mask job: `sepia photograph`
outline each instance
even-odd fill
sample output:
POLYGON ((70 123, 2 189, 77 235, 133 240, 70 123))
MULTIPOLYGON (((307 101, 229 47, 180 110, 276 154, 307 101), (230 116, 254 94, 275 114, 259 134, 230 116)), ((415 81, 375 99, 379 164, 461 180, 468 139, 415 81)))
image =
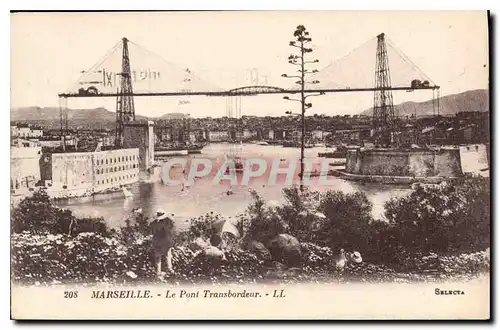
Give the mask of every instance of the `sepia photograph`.
POLYGON ((149 12, 11 12, 10 141, 10 237, 11 319, 28 319, 300 319, 325 320, 452 319, 486 320, 490 319, 491 216, 490 171, 490 14, 484 11, 153 11, 149 12))

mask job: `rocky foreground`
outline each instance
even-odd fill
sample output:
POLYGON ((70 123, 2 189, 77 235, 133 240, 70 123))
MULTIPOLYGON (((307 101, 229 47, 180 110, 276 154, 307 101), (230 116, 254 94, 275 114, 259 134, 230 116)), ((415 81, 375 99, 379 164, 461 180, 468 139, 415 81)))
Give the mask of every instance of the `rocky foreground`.
POLYGON ((397 270, 387 266, 364 261, 359 263, 347 263, 340 267, 332 261, 333 253, 328 247, 320 247, 311 243, 300 243, 301 259, 292 265, 284 263, 284 259, 278 260, 256 248, 235 246, 224 249, 224 258, 211 258, 204 254, 197 253, 198 248, 193 243, 179 246, 173 249, 173 265, 175 273, 165 275, 162 280, 157 279, 150 255, 150 237, 139 237, 126 245, 117 239, 90 232, 71 237, 64 235, 33 235, 28 232, 12 235, 12 278, 15 283, 26 285, 51 285, 65 283, 93 284, 104 283, 116 284, 151 283, 162 281, 174 284, 225 283, 255 283, 270 282, 274 283, 325 282, 335 283, 356 282, 414 282, 450 280, 467 280, 488 272, 490 268, 489 250, 482 252, 452 256, 440 256, 433 254, 408 261, 405 271, 397 270))

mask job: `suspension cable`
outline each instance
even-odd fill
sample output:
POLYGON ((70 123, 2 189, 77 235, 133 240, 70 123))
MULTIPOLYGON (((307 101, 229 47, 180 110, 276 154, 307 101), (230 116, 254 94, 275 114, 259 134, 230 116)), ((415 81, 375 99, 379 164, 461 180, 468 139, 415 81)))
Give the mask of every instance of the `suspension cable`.
POLYGON ((93 65, 90 69, 86 70, 84 74, 77 79, 74 83, 70 85, 70 92, 73 87, 78 86, 79 82, 91 74, 94 70, 108 59, 118 48, 122 43, 121 39, 120 41, 115 44, 103 57, 101 57, 97 63, 93 65))

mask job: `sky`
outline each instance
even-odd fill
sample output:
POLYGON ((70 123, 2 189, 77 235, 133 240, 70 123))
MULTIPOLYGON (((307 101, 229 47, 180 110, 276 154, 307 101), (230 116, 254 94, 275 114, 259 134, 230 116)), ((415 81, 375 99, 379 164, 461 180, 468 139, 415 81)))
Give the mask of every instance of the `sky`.
MULTIPOLYGON (((11 15, 11 107, 38 106, 58 106, 58 94, 67 91, 76 91, 82 70, 88 70, 124 37, 128 37, 132 70, 159 72, 159 79, 133 85, 136 91, 173 91, 182 88, 193 90, 214 89, 228 89, 256 84, 283 87, 290 87, 293 81, 280 77, 282 73, 293 74, 296 68, 287 63, 287 56, 295 50, 288 45, 298 24, 305 25, 313 40, 311 46, 314 50, 310 59, 318 59, 319 63, 314 67, 322 78, 319 86, 333 84, 352 87, 365 87, 373 82, 376 46, 375 37, 383 32, 392 44, 422 70, 440 89, 441 96, 463 92, 468 90, 488 88, 488 36, 486 12, 421 12, 345 12, 336 11, 310 12, 283 12, 167 12, 145 13, 17 13, 11 15), (186 69, 193 73, 191 86, 183 86, 183 79, 187 77, 186 69), (343 63, 337 67, 331 63, 343 63), (334 62, 342 57, 346 60, 334 62)), ((174 112, 188 113, 193 117, 217 117, 227 115, 230 109, 240 108, 243 115, 284 115, 285 111, 300 112, 300 103, 283 100, 281 95, 243 97, 239 100, 202 96, 180 97, 135 97, 136 114, 155 117, 174 112)), ((330 94, 312 99, 313 107, 307 112, 327 115, 356 114, 372 106, 373 93, 350 93, 346 94, 330 94)), ((388 54, 393 86, 410 79, 413 72, 389 48, 388 54)), ((116 99, 68 99, 68 108, 94 108, 102 106, 114 112, 116 99)), ((394 92, 394 103, 430 100, 434 94, 430 91, 394 92)), ((118 71, 121 64, 121 47, 100 66, 108 72, 118 71)))

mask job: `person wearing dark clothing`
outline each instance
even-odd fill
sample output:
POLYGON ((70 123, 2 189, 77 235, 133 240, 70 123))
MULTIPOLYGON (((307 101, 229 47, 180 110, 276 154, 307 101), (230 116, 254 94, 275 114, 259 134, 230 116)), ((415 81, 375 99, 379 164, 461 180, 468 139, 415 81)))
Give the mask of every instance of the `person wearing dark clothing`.
POLYGON ((157 274, 159 276, 161 276, 161 267, 162 259, 165 255, 167 263, 167 269, 169 272, 173 272, 172 261, 172 249, 174 242, 174 225, 172 219, 168 218, 167 214, 163 210, 158 210, 155 219, 150 226, 153 238, 152 239, 152 246, 156 268, 157 274))

